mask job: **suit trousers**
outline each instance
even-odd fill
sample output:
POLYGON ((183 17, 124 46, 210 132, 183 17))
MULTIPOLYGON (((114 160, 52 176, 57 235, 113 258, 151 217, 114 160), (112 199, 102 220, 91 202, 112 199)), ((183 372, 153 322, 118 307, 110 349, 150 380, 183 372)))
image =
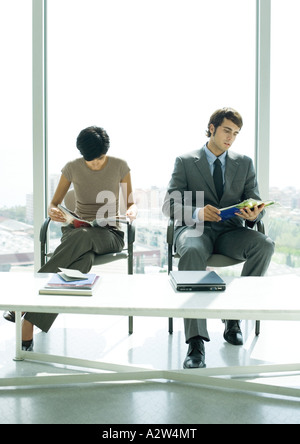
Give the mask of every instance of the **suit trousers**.
MULTIPOLYGON (((241 276, 263 276, 267 270, 274 252, 274 243, 271 238, 257 231, 242 226, 238 227, 228 227, 221 231, 218 226, 215 230, 213 226, 209 226, 204 229, 203 235, 195 236, 191 233, 192 227, 187 227, 180 231, 175 241, 176 250, 180 257, 178 266, 179 270, 205 270, 207 265, 207 260, 213 253, 228 256, 238 260, 244 261, 241 276)), ((210 340, 207 328, 207 323, 205 319, 184 319, 186 341, 187 343, 191 337, 200 336, 206 341, 210 340)))
MULTIPOLYGON (((40 273, 55 273, 59 271, 59 267, 74 269, 81 271, 83 273, 88 273, 93 265, 95 254, 102 254, 113 253, 122 251, 124 244, 124 232, 106 227, 88 227, 74 228, 73 225, 62 227, 62 235, 61 242, 54 252, 50 260, 43 266, 39 270, 40 273)), ((58 314, 38 313, 26 313, 24 318, 45 332, 49 330, 58 314)))

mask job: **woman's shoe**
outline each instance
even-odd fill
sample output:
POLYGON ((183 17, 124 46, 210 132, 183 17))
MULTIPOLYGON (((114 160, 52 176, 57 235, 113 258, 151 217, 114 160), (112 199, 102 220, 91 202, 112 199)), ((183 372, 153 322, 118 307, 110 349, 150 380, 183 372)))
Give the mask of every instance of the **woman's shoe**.
MULTIPOLYGON (((5 311, 3 315, 4 319, 6 319, 8 321, 15 323, 15 312, 11 311, 5 311)), ((22 317, 25 313, 26 312, 22 312, 22 317)))
POLYGON ((25 351, 33 351, 33 340, 30 340, 26 341, 22 341, 22 350, 25 351))
POLYGON ((15 313, 11 311, 5 311, 3 315, 4 319, 6 320, 14 323, 15 321, 15 313))

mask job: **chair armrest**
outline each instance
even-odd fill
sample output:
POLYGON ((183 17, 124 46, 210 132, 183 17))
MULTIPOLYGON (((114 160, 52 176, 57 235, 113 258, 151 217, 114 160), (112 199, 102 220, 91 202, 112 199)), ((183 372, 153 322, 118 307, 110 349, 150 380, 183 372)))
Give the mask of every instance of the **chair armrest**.
POLYGON ((40 238, 40 251, 41 257, 40 255, 41 262, 41 266, 43 266, 44 265, 46 261, 45 259, 46 255, 47 237, 47 233, 48 229, 51 219, 50 217, 47 217, 43 223, 40 230, 40 235, 39 240, 40 238))
POLYGON ((130 245, 134 243, 135 241, 135 227, 133 223, 131 222, 127 222, 127 234, 128 244, 130 245))
POLYGON ((47 217, 44 221, 41 227, 40 232, 40 236, 39 238, 41 243, 44 244, 46 243, 47 237, 47 233, 50 221, 51 221, 51 218, 49 217, 47 217))
POLYGON ((168 220, 167 235, 167 244, 173 246, 174 236, 174 234, 175 222, 173 218, 171 218, 168 220))
POLYGON ((249 228, 250 229, 255 229, 263 234, 265 234, 265 229, 264 224, 262 220, 251 222, 246 220, 246 222, 245 226, 249 228))
POLYGON ((174 218, 169 218, 168 222, 167 231, 167 235, 168 255, 168 274, 172 271, 173 265, 173 251, 174 233, 175 223, 174 218))
POLYGON ((135 227, 132 221, 126 220, 119 220, 121 221, 117 221, 121 224, 126 224, 127 226, 127 237, 128 245, 130 245, 134 243, 135 241, 135 227))
POLYGON ((127 221, 125 222, 121 222, 127 224, 127 243, 128 249, 127 247, 128 255, 128 274, 131 275, 133 274, 133 245, 135 241, 135 227, 131 221, 127 221))
POLYGON ((257 227, 257 231, 258 231, 263 234, 265 234, 265 229, 264 224, 262 220, 259 220, 256 225, 257 227))

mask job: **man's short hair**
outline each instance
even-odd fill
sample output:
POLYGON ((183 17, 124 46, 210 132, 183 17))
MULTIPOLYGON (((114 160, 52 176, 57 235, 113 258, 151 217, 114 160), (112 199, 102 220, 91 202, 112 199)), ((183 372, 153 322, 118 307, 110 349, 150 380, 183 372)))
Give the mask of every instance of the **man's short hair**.
POLYGON ((210 126, 212 124, 214 125, 215 131, 222 123, 225 118, 232 121, 235 124, 241 129, 243 125, 243 121, 241 116, 237 111, 232 108, 230 108, 224 107, 226 108, 219 109, 214 112, 211 116, 208 125, 206 133, 207 137, 211 137, 210 126))

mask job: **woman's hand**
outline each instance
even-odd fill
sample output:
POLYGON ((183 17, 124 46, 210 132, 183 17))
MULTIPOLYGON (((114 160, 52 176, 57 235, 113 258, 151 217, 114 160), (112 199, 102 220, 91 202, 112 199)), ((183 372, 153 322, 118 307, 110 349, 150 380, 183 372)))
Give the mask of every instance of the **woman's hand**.
POLYGON ((71 182, 70 183, 62 173, 58 185, 50 203, 48 207, 48 214, 52 221, 58 222, 65 223, 66 219, 63 213, 63 212, 56 206, 62 202, 69 188, 70 188, 71 182))
POLYGON ((126 213, 126 215, 130 220, 131 222, 136 219, 137 215, 138 212, 137 207, 134 203, 133 205, 131 205, 128 209, 126 213))
POLYGON ((66 222, 66 219, 63 213, 60 209, 53 205, 50 205, 48 209, 48 214, 52 221, 59 222, 63 223, 66 222))

